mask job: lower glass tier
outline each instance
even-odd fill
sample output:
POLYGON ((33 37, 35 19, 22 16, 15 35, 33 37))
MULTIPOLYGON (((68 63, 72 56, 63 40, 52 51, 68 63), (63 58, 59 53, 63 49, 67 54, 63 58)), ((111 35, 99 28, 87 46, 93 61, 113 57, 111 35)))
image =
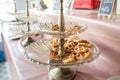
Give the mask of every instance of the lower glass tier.
POLYGON ((49 69, 49 74, 48 72, 49 80, 74 80, 75 75, 76 77, 76 73, 75 66, 78 65, 82 65, 86 63, 92 62, 94 60, 99 56, 100 52, 99 48, 94 44, 90 42, 92 45, 89 50, 91 51, 92 55, 88 58, 84 60, 77 60, 73 62, 69 63, 61 63, 61 61, 52 59, 51 57, 50 59, 50 53, 51 47, 49 43, 50 43, 51 39, 45 39, 41 40, 34 42, 27 46, 26 47, 25 52, 24 54, 26 59, 35 64, 46 65, 49 69))
POLYGON ((93 46, 89 49, 93 52, 92 53, 91 57, 88 58, 84 60, 77 60, 77 61, 66 64, 62 64, 58 61, 50 58, 50 50, 51 48, 49 44, 50 40, 49 39, 45 39, 43 40, 37 41, 32 43, 26 47, 25 54, 24 52, 25 58, 26 58, 30 61, 35 64, 41 64, 51 66, 63 66, 64 67, 69 66, 82 64, 91 62, 97 58, 99 56, 100 52, 99 48, 94 44, 92 42, 93 46))

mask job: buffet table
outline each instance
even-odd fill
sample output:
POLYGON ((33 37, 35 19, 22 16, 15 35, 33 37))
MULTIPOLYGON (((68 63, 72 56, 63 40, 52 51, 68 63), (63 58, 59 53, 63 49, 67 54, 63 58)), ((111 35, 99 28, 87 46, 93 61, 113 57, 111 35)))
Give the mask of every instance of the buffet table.
MULTIPOLYGON (((94 43, 100 48, 101 52, 100 56, 97 59, 90 63, 82 65, 80 65, 76 67, 77 73, 75 79, 76 80, 106 80, 108 77, 116 75, 120 75, 120 36, 119 37, 120 31, 120 26, 119 28, 120 23, 115 21, 113 21, 101 20, 97 19, 97 12, 95 11, 84 10, 82 11, 75 12, 71 15, 65 15, 65 21, 78 21, 81 23, 88 25, 88 29, 83 33, 80 34, 81 37, 86 39, 94 43)), ((9 37, 9 33, 7 30, 9 26, 8 24, 7 26, 5 26, 2 32, 2 37, 4 45, 5 54, 8 62, 10 66, 11 72, 13 79, 14 80, 47 80, 48 76, 48 71, 46 66, 33 64, 24 58, 24 46, 23 48, 20 44, 21 39, 15 40, 10 40, 9 37)), ((54 21, 58 20, 58 14, 51 14, 43 13, 45 18, 44 21, 54 21)), ((38 38, 36 39, 41 39, 41 37, 37 36, 38 38)))

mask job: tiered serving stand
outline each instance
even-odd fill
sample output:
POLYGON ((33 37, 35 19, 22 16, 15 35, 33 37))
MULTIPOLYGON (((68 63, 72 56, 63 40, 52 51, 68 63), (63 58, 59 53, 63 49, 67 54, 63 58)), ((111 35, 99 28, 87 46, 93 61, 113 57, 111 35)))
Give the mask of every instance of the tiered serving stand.
MULTIPOLYGON (((35 41, 30 37, 37 34, 38 34, 40 30, 39 25, 37 21, 41 18, 42 18, 42 15, 38 15, 38 16, 34 14, 30 15, 29 8, 29 2, 30 1, 26 0, 26 11, 25 12, 20 14, 18 13, 17 12, 16 5, 15 8, 15 13, 11 15, 14 15, 17 20, 15 22, 11 22, 9 23, 10 25, 9 32, 15 35, 23 35, 21 36, 25 38, 23 40, 22 38, 21 44, 23 45, 21 46, 26 46, 35 41), (23 22, 20 22, 21 21, 23 22)), ((15 5, 16 3, 16 1, 14 0, 15 5)))
MULTIPOLYGON (((12 33, 18 34, 15 32, 19 31, 18 35, 19 34, 25 35, 27 32, 27 35, 29 35, 27 40, 25 41, 28 42, 31 35, 42 33, 49 35, 51 35, 56 38, 56 37, 59 38, 59 51, 58 53, 60 57, 59 56, 59 61, 53 60, 55 59, 50 58, 50 54, 51 46, 50 47, 49 42, 52 40, 50 39, 42 39, 31 43, 31 41, 29 44, 25 45, 25 51, 24 55, 26 59, 35 64, 42 65, 44 65, 48 67, 49 71, 48 76, 49 76, 49 80, 74 80, 75 74, 76 74, 76 70, 75 70, 74 66, 78 65, 82 65, 86 63, 92 62, 94 60, 99 56, 100 52, 99 48, 94 44, 92 43, 93 45, 91 49, 90 47, 90 51, 92 51, 92 56, 89 58, 84 60, 74 61, 76 62, 66 63, 67 64, 62 63, 62 56, 64 53, 64 49, 63 44, 64 46, 65 38, 66 38, 70 36, 75 35, 79 36, 80 33, 85 31, 87 28, 88 27, 84 24, 81 24, 77 22, 66 22, 64 21, 63 8, 63 0, 60 0, 60 14, 59 18, 58 23, 51 22, 39 23, 40 26, 38 30, 38 26, 36 29, 29 25, 29 20, 27 23, 27 31, 24 31, 24 34, 20 27, 18 30, 11 28, 12 33), (80 30, 69 32, 64 29, 75 25, 77 25, 81 27, 81 29, 80 30), (53 31, 51 30, 51 26, 56 25, 54 24, 58 24, 59 28, 59 30, 57 31, 53 31)), ((29 14, 30 13, 27 13, 27 17, 29 14)), ((28 4, 28 1, 27 2, 28 4)))

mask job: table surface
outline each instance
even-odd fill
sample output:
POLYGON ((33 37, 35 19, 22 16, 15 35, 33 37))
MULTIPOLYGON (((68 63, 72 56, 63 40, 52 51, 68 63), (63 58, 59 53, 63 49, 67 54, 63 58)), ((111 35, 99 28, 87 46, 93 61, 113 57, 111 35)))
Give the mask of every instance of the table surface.
MULTIPOLYGON (((88 25, 88 29, 83 33, 79 34, 81 35, 81 37, 93 42, 94 43, 100 48, 101 52, 100 56, 97 59, 90 63, 84 65, 80 65, 74 68, 77 70, 77 74, 76 75, 75 80, 106 80, 108 77, 116 75, 120 75, 120 48, 120 35, 119 37, 120 31, 120 26, 119 28, 120 23, 116 21, 112 20, 111 21, 105 20, 101 20, 97 18, 97 11, 87 10, 81 10, 79 11, 73 11, 75 12, 71 15, 65 15, 65 21, 77 21, 81 23, 86 24, 88 25)), ((17 40, 10 40, 9 35, 10 37, 10 35, 7 29, 8 29, 9 25, 5 25, 2 31, 2 32, 4 47, 6 57, 9 62, 12 72, 13 80, 47 80, 48 74, 48 72, 47 67, 46 67, 42 65, 37 65, 33 64, 24 58, 24 47, 23 47, 20 45, 21 39, 17 40)), ((57 21, 58 19, 58 14, 43 13, 43 12, 40 14, 44 14, 45 19, 43 20, 46 21, 57 21)), ((36 38, 39 39, 40 37, 36 38)), ((39 12, 38 12, 39 14, 41 13, 39 12)))

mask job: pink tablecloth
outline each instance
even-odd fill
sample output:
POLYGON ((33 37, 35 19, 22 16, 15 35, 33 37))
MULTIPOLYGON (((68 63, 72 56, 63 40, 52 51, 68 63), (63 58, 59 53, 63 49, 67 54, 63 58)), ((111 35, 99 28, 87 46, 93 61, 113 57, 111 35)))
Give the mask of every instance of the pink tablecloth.
MULTIPOLYGON (((88 26, 88 30, 83 33, 80 34, 82 38, 84 38, 91 41, 97 45, 100 48, 101 52, 100 56, 97 59, 90 63, 84 65, 80 65, 76 67, 77 73, 75 79, 76 80, 105 80, 109 77, 115 75, 120 75, 120 28, 117 23, 116 25, 114 22, 103 21, 92 19, 87 18, 83 18, 67 16, 65 18, 66 21, 78 21, 84 24, 87 24, 88 26)), ((8 34, 3 31, 3 34, 4 38, 9 50, 11 56, 16 69, 20 80, 47 80, 47 74, 48 72, 47 67, 45 67, 41 65, 37 65, 33 64, 28 61, 23 57, 24 49, 23 49, 19 46, 19 40, 9 40, 8 35, 8 34)), ((45 17, 49 18, 48 17, 52 20, 57 20, 58 15, 49 15, 45 17)), ((93 16, 94 18, 94 15, 93 16)))

